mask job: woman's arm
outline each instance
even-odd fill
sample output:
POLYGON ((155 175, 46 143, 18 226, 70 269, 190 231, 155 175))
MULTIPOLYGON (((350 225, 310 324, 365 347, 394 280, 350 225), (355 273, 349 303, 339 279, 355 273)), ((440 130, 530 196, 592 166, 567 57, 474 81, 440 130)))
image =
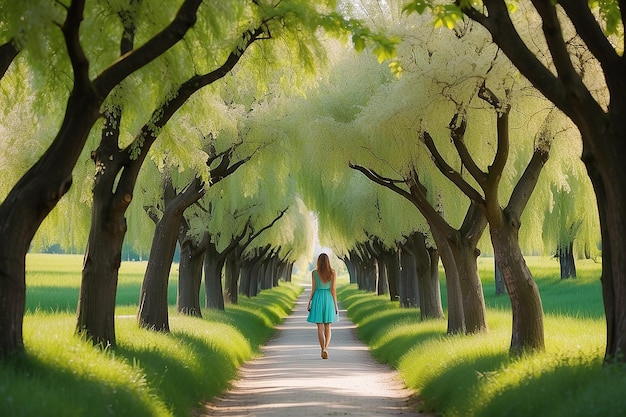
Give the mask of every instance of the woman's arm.
POLYGON ((334 270, 332 273, 333 274, 332 278, 331 287, 331 293, 334 301, 335 309, 335 313, 338 314, 338 305, 336 291, 336 274, 334 270))
POLYGON ((312 288, 309 300, 308 302, 307 311, 310 311, 311 307, 311 303, 313 295, 316 289, 316 284, 314 275, 314 271, 312 271, 311 276, 312 284, 312 288))

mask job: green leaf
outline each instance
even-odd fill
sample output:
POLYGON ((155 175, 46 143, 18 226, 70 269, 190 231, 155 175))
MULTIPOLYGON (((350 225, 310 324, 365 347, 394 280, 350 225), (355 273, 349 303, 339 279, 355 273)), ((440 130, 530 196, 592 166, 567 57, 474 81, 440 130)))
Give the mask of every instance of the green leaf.
POLYGON ((416 0, 409 3, 407 3, 403 6, 402 11, 404 14, 405 12, 409 15, 413 13, 423 14, 427 7, 433 8, 430 1, 420 0, 416 0))
POLYGON ((364 51, 362 50, 365 49, 366 43, 365 39, 360 35, 355 34, 352 36, 352 40, 354 47, 354 49, 358 52, 364 51))

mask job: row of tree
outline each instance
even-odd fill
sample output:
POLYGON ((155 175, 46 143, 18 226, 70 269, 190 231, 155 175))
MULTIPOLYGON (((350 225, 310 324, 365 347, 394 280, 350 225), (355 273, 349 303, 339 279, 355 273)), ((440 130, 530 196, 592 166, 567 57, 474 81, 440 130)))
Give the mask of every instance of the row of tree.
MULTIPOLYGON (((431 19, 405 13, 426 10, 427 2, 342 2, 342 13, 355 16, 379 32, 392 31, 373 50, 380 60, 390 57, 391 39, 402 38, 391 72, 367 55, 358 56, 330 41, 322 44, 315 29, 350 28, 357 50, 371 33, 361 24, 332 13, 320 15, 296 1, 231 7, 231 2, 185 35, 183 51, 171 50, 99 103, 103 115, 89 138, 97 173, 92 191, 66 199, 93 201, 90 228, 77 329, 103 344, 114 343, 111 296, 115 289, 123 239, 152 240, 151 258, 140 300, 140 322, 149 328, 167 329, 167 310, 162 298, 177 238, 181 249, 181 276, 179 280, 179 311, 199 315, 200 273, 204 265, 207 306, 219 308, 223 302, 220 271, 226 270, 226 295, 236 294, 236 277, 241 276, 240 291, 248 294, 246 273, 262 268, 245 262, 261 255, 266 269, 282 272, 309 250, 305 242, 311 229, 308 209, 317 211, 321 242, 339 254, 363 288, 390 293, 405 305, 421 305, 423 318, 443 316, 434 265, 440 257, 446 272, 449 332, 487 331, 482 290, 476 262, 480 247, 493 251, 513 307, 512 353, 544 348, 541 300, 521 251, 557 253, 565 274, 572 271, 573 255, 595 256, 601 246, 608 329, 607 358, 621 351, 613 283, 615 255, 603 226, 602 244, 598 246, 598 213, 590 203, 597 193, 601 224, 608 219, 606 195, 588 175, 579 160, 582 151, 589 172, 598 147, 589 145, 589 117, 619 137, 615 69, 607 63, 620 47, 606 48, 622 27, 605 27, 609 36, 600 34, 603 22, 614 22, 619 3, 608 2, 599 10, 547 4, 521 7, 513 14, 496 0, 484 3, 486 12, 463 5, 468 20, 458 21, 460 6, 433 6, 437 21, 454 29, 433 29, 431 19), (278 93, 283 85, 300 85, 300 72, 270 73, 266 62, 285 63, 296 50, 313 69, 316 48, 328 50, 330 73, 295 97, 278 93), (261 39, 269 38, 296 39, 296 48, 270 48, 261 39), (239 27, 216 32, 217 24, 232 23, 247 13, 254 15, 239 27), (155 235, 139 219, 146 211, 157 223, 155 235), (229 72, 235 77, 217 87, 212 83, 229 72), (499 17, 511 25, 505 29, 490 22, 499 17), (142 204, 129 204, 138 197, 140 188, 142 204), (588 98, 580 103, 562 97, 588 98), (535 38, 543 30, 546 43, 535 38), (522 43, 510 44, 509 34, 522 43)), ((147 11, 138 0, 134 5, 141 14, 87 12, 83 17, 106 23, 125 35, 107 38, 108 51, 89 58, 107 74, 109 62, 123 62, 144 47, 134 48, 135 27, 148 40, 147 11)), ((36 54, 11 38, 6 55, 13 67, 37 75, 36 54)), ((47 97, 14 94, 16 119, 23 120, 24 102, 37 109, 47 97)), ((29 93, 30 82, 11 79, 10 85, 29 93)), ((48 229, 56 230, 66 220, 59 214, 48 229)), ((5 200, 23 193, 16 184, 5 200)), ((21 238, 30 244, 38 226, 21 238)))
MULTIPOLYGON (((3 132, 9 150, 2 158, 8 174, 2 179, 6 194, 0 208, 0 355, 4 357, 23 351, 22 330, 25 294, 25 256, 40 225, 73 185, 73 170, 88 154, 95 169, 74 198, 90 204, 90 217, 78 309, 77 331, 101 345, 115 345, 114 306, 122 248, 128 228, 126 213, 136 195, 137 181, 158 138, 165 142, 153 159, 159 171, 146 193, 154 192, 155 182, 162 182, 158 199, 141 207, 157 222, 150 260, 140 298, 139 320, 144 327, 167 329, 167 306, 161 300, 179 231, 193 222, 182 213, 239 168, 267 144, 244 142, 245 133, 217 135, 226 129, 216 116, 194 125, 192 113, 212 108, 208 102, 218 100, 226 108, 234 99, 248 95, 247 103, 257 100, 266 85, 262 72, 281 66, 287 54, 311 67, 315 50, 320 48, 318 30, 341 36, 350 32, 356 44, 376 40, 380 56, 392 52, 393 43, 333 10, 334 2, 272 1, 233 1, 210 5, 198 0, 185 0, 157 6, 138 0, 128 2, 75 0, 64 2, 42 0, 36 3, 0 2, 3 23, 0 35, 2 110, 15 125, 3 132), (256 85, 246 91, 210 91, 212 83, 230 74, 236 65, 252 73, 256 85), (171 181, 177 169, 189 177, 180 184, 171 181), (254 43, 254 57, 243 57, 254 43)), ((266 223, 259 209, 238 207, 247 214, 230 214, 240 222, 197 241, 191 259, 215 244, 218 255, 205 264, 205 273, 218 271, 219 258, 239 251, 239 263, 249 295, 259 287, 247 273, 261 267, 284 274, 301 254, 303 245, 285 248, 277 238, 268 249, 264 242, 249 243, 286 213, 287 206, 273 212, 266 223)), ((189 275, 194 300, 179 304, 181 311, 197 314, 197 269, 189 275)), ((56 221, 74 223, 85 218, 67 217, 67 212, 58 214, 56 221)), ((208 219, 213 212, 212 202, 198 205, 208 219)), ((221 295, 212 290, 208 304, 220 303, 221 295)), ((293 212, 301 213, 292 194, 293 212)), ((193 239, 205 234, 194 228, 193 239)))
MULTIPOLYGON (((580 136, 573 125, 516 72, 511 62, 491 40, 489 34, 470 21, 460 22, 451 30, 425 30, 429 19, 401 17, 402 3, 386 2, 387 11, 375 4, 362 13, 373 23, 393 27, 404 40, 397 55, 404 71, 399 81, 376 70, 362 57, 341 57, 331 78, 305 99, 289 107, 295 109, 286 123, 305 144, 296 145, 324 163, 323 178, 303 178, 305 201, 320 213, 321 229, 329 231, 324 242, 341 254, 363 288, 388 283, 392 296, 398 295, 402 305, 415 305, 419 294, 433 303, 424 303, 422 317, 440 317, 438 294, 427 249, 437 250, 446 271, 449 331, 473 333, 487 330, 484 299, 476 262, 480 244, 491 247, 513 308, 512 354, 544 347, 543 315, 539 291, 525 263, 522 250, 550 252, 559 256, 565 271, 572 271, 574 244, 582 257, 598 254, 599 230, 596 210, 588 204, 595 197, 580 161, 580 136), (344 170, 347 164, 366 178, 402 196, 414 209, 406 209, 396 198, 372 189, 344 170), (419 278, 413 286, 423 291, 410 292, 412 283, 401 277, 408 270, 419 278), (415 238, 421 235, 427 244, 415 249, 415 238), (416 274, 411 262, 417 262, 421 271, 416 274), (489 242, 482 236, 488 225, 489 242), (557 160, 547 164, 551 153, 557 160), (382 275, 377 281, 375 271, 382 275)), ((571 53, 599 99, 606 98, 606 90, 596 85, 602 69, 585 48, 577 48, 571 53)), ((520 12, 515 15, 516 27, 526 27, 525 40, 540 29, 540 20, 532 13, 520 12)), ((310 176, 313 169, 305 168, 302 176, 310 176)), ((535 54, 542 54, 542 45, 536 45, 535 54)))

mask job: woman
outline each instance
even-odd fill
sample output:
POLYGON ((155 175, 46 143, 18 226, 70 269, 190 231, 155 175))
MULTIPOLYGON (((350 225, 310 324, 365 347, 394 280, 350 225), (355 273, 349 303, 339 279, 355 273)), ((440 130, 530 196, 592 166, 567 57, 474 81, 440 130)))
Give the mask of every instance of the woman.
POLYGON ((338 320, 338 309, 336 293, 336 272, 331 268, 329 258, 326 253, 321 253, 317 260, 316 269, 312 271, 312 287, 311 296, 308 302, 308 315, 307 322, 316 323, 317 325, 319 343, 322 351, 320 356, 324 359, 328 359, 328 348, 331 338, 331 323, 338 320))

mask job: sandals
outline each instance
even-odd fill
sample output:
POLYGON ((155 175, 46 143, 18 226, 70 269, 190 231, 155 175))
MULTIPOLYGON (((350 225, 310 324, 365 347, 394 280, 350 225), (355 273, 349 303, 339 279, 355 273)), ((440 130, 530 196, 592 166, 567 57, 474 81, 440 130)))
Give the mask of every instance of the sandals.
POLYGON ((328 359, 328 353, 325 349, 324 351, 322 351, 321 355, 322 359, 328 359))

